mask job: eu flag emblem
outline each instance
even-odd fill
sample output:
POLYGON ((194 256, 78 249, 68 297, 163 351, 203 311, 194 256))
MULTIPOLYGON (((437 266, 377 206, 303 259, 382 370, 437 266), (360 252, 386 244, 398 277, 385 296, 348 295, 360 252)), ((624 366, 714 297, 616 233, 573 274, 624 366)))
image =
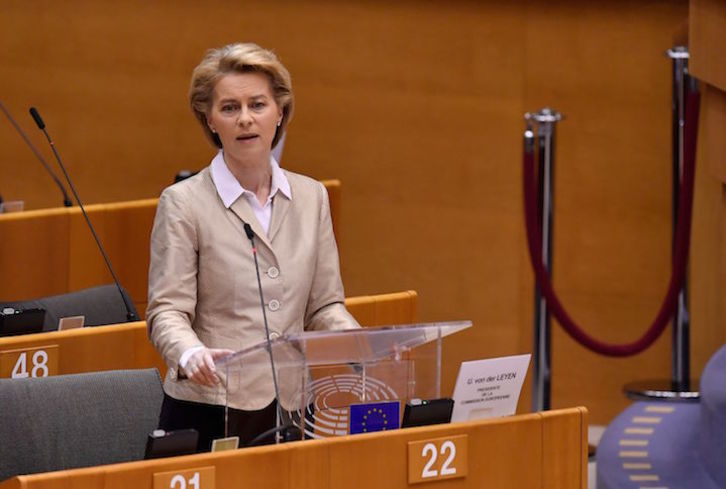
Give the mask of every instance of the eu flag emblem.
POLYGON ((372 403, 356 404, 350 405, 350 418, 349 433, 352 434, 390 430, 399 428, 400 412, 400 405, 399 401, 387 401, 372 403))

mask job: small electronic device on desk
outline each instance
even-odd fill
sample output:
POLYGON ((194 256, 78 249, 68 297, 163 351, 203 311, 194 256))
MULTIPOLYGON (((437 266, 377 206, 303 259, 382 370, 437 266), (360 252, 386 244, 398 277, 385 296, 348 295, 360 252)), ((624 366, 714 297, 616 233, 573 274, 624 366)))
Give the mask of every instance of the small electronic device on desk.
POLYGON ((144 459, 151 459, 192 454, 196 453, 198 437, 198 432, 194 429, 184 429, 172 431, 167 431, 160 429, 156 429, 148 435, 144 459))
POLYGON ((41 308, 17 309, 10 307, 5 307, 0 312, 0 336, 10 336, 42 332, 46 310, 41 308))
POLYGON ((412 399, 406 404, 401 427, 403 428, 429 425, 434 424, 441 424, 450 422, 454 404, 453 398, 441 398, 428 400, 416 399, 412 399))

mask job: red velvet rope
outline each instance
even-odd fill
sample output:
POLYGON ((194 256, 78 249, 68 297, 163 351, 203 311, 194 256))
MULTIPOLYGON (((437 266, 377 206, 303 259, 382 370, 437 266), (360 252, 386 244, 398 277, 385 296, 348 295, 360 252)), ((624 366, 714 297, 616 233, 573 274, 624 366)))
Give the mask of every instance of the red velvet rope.
POLYGON ((666 295, 655 319, 644 335, 632 343, 622 344, 605 343, 590 336, 578 326, 564 308, 553 288, 550 277, 541 261, 542 237, 541 223, 538 218, 538 206, 536 200, 538 184, 535 172, 534 155, 532 149, 525 149, 523 164, 524 201, 528 248, 536 280, 546 300, 552 314, 571 337, 582 345, 595 352, 606 356, 623 357, 637 354, 648 348, 662 333, 672 317, 676 308, 679 293, 685 278, 689 253, 695 167, 696 143, 700 94, 696 92, 690 92, 686 98, 684 138, 684 164, 677 218, 677 224, 672 273, 666 295))

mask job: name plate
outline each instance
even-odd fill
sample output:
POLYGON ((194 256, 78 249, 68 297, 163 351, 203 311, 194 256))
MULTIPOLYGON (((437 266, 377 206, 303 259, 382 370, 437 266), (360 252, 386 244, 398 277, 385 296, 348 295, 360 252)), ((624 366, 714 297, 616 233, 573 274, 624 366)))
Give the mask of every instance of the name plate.
POLYGON ((408 483, 412 484, 432 481, 466 477, 468 473, 468 435, 458 435, 434 439, 408 442, 408 483))
POLYGON ((58 374, 59 350, 58 345, 48 345, 40 347, 0 351, 0 378, 30 378, 53 376, 58 374))
POLYGON ((214 489, 215 485, 215 466, 209 466, 184 470, 180 470, 157 473, 153 473, 153 489, 214 489))
POLYGON ((484 418, 506 416, 515 414, 524 379, 530 362, 531 354, 520 355, 473 361, 462 362, 455 386, 453 397, 455 402, 451 418, 452 422, 464 421, 484 418))

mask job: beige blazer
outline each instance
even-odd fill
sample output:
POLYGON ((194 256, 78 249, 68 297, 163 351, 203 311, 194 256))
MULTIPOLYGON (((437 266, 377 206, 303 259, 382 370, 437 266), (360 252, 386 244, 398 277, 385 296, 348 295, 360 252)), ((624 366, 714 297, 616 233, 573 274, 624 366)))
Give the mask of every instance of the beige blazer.
MULTIPOLYGON (((217 387, 202 386, 185 379, 177 379, 179 357, 189 348, 202 345, 212 348, 228 348, 236 351, 266 340, 251 245, 243 230, 243 222, 249 223, 254 231, 268 322, 272 338, 303 330, 344 329, 360 326, 343 306, 344 294, 326 190, 322 184, 305 176, 285 171, 291 190, 291 200, 279 192, 274 196, 269 235, 265 235, 245 198, 239 198, 228 210, 222 203, 207 167, 196 175, 165 189, 160 198, 151 237, 147 322, 151 341, 164 358, 169 368, 164 384, 165 391, 174 398, 224 406, 226 377, 217 387)), ((267 406, 275 397, 270 368, 246 373, 241 379, 229 382, 229 405, 237 409, 256 410, 267 406)))

